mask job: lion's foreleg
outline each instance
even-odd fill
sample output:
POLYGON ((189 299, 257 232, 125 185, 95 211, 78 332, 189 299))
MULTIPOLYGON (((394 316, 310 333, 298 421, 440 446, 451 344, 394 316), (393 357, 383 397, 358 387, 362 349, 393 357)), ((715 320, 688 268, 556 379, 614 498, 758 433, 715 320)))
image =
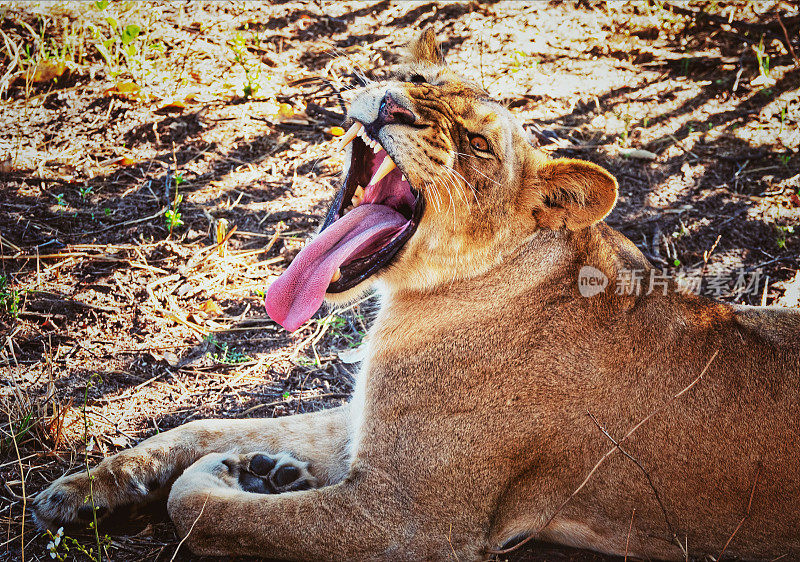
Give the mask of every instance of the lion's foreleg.
POLYGON ((212 452, 239 453, 263 451, 279 460, 281 454, 298 460, 298 467, 307 471, 309 484, 325 485, 340 480, 347 470, 348 406, 325 411, 282 418, 233 420, 203 420, 192 422, 149 438, 133 448, 106 459, 88 473, 84 471, 60 478, 36 497, 32 510, 41 526, 51 526, 91 519, 91 505, 97 506, 99 516, 123 505, 141 503, 158 490, 166 486, 185 469, 202 457, 212 452))

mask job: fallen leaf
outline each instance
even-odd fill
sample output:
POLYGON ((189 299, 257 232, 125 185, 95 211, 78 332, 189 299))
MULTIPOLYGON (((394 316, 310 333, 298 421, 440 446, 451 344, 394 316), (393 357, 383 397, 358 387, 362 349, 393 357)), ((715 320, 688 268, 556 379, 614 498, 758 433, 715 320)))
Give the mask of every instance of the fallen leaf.
POLYGON ((620 156, 637 159, 648 160, 654 160, 657 158, 657 154, 643 149, 637 149, 621 148, 619 151, 620 156))
POLYGON ((354 364, 359 362, 363 360, 366 354, 366 345, 363 344, 358 347, 344 350, 338 352, 338 356, 341 361, 346 364, 354 364))
POLYGON ((170 351, 163 351, 163 357, 167 362, 170 366, 174 367, 178 365, 179 361, 178 356, 174 353, 170 351))
POLYGON ((56 63, 57 62, 46 60, 48 61, 40 61, 37 65, 33 73, 31 80, 34 82, 44 82, 52 80, 63 75, 66 69, 66 65, 63 61, 56 63))
POLYGON ((111 96, 129 99, 134 98, 141 92, 141 87, 134 82, 130 81, 117 82, 114 86, 113 86, 105 90, 104 94, 107 96, 111 96))
POLYGON ((173 100, 160 107, 157 111, 159 113, 179 113, 183 111, 187 107, 185 102, 180 100, 173 100))
POLYGON ((108 438, 112 445, 121 448, 128 448, 131 444, 130 440, 124 435, 120 435, 114 437, 108 438))
POLYGON ((223 312, 217 303, 210 299, 200 305, 200 309, 204 312, 210 316, 220 316, 223 312))
POLYGON ((774 78, 763 75, 765 74, 761 74, 753 80, 751 80, 750 85, 752 86, 769 87, 773 86, 778 82, 774 78))
POLYGON ((150 354, 153 358, 159 361, 166 361, 169 365, 174 367, 178 365, 179 360, 178 356, 174 353, 170 351, 164 351, 160 353, 152 351, 151 350, 150 354))
POLYGON ((286 103, 281 103, 277 112, 277 116, 281 118, 286 119, 292 118, 295 114, 294 110, 292 106, 286 103))

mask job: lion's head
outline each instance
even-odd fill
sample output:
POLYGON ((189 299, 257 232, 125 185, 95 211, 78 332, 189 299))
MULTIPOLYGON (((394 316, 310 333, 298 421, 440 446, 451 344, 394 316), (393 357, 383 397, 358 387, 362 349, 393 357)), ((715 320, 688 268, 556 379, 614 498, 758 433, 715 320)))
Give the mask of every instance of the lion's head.
POLYGON ((520 123, 501 105, 492 101, 479 86, 461 78, 446 67, 430 28, 410 45, 408 58, 388 81, 368 84, 354 99, 347 119, 352 124, 343 140, 348 150, 344 184, 333 202, 319 234, 298 255, 284 274, 270 286, 266 301, 269 315, 289 330, 295 330, 317 310, 325 297, 336 302, 353 298, 379 280, 392 290, 429 290, 441 284, 480 275, 518 249, 534 234, 543 229, 580 230, 601 220, 610 212, 616 199, 617 183, 607 171, 592 163, 568 159, 551 159, 531 146, 520 123))

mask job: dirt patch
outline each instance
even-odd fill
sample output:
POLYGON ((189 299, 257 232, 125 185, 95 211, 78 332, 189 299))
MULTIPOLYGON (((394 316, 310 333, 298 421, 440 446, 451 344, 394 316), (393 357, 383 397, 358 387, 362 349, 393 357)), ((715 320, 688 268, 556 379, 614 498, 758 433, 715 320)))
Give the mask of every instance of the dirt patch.
MULTIPOLYGON (((731 302, 796 306, 800 285, 800 64, 790 51, 799 52, 800 15, 790 2, 607 3, 412 3, 394 2, 164 4, 102 1, 82 4, 2 4, 0 87, 0 393, 4 414, 0 422, 1 559, 30 559, 49 559, 46 537, 22 524, 25 500, 63 472, 114 453, 143 438, 196 418, 287 415, 342 404, 351 390, 354 367, 346 351, 358 348, 375 305, 368 300, 344 311, 322 312, 295 334, 287 334, 264 316, 262 291, 284 269, 318 221, 337 186, 341 163, 330 128, 340 124, 350 92, 367 78, 379 78, 421 27, 434 25, 451 65, 514 109, 545 151, 601 163, 620 179, 620 203, 607 221, 632 239, 653 261, 675 274, 703 279, 701 290, 731 302)), ((156 505, 156 514, 135 517, 122 534, 115 528, 108 549, 114 560, 169 560, 178 545, 174 531, 156 505)), ((604 560, 596 554, 529 544, 511 560, 604 560)), ((92 536, 75 535, 89 549, 92 536)))

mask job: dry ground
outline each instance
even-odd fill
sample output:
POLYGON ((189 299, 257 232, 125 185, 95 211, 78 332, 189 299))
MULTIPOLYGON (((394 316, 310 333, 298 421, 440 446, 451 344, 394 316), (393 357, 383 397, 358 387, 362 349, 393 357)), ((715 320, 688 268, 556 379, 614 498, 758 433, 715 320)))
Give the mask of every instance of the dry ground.
MULTIPOLYGON (((791 2, 519 3, 369 2, 259 3, 223 2, 176 4, 128 2, 1 4, 0 135, 0 506, 0 559, 21 560, 50 560, 45 540, 24 518, 25 501, 62 472, 97 461, 141 439, 195 418, 287 415, 340 404, 347 399, 358 346, 370 319, 370 300, 342 311, 320 313, 298 332, 289 335, 265 317, 262 291, 287 265, 318 220, 337 185, 341 156, 333 151, 332 127, 340 124, 349 93, 363 75, 377 78, 397 59, 398 49, 422 28, 433 24, 455 69, 482 82, 492 95, 514 109, 546 151, 602 163, 620 179, 621 198, 609 221, 672 274, 705 276, 704 290, 729 301, 797 306, 800 292, 800 60, 800 14, 791 2), (736 287, 736 275, 761 272, 758 287, 736 287)), ((157 512, 113 532, 106 556, 116 560, 170 560, 178 544, 171 525, 157 512)), ((509 556, 514 560, 603 560, 599 555, 533 545, 509 556)), ((78 534, 77 539, 89 549, 95 537, 78 534)))

